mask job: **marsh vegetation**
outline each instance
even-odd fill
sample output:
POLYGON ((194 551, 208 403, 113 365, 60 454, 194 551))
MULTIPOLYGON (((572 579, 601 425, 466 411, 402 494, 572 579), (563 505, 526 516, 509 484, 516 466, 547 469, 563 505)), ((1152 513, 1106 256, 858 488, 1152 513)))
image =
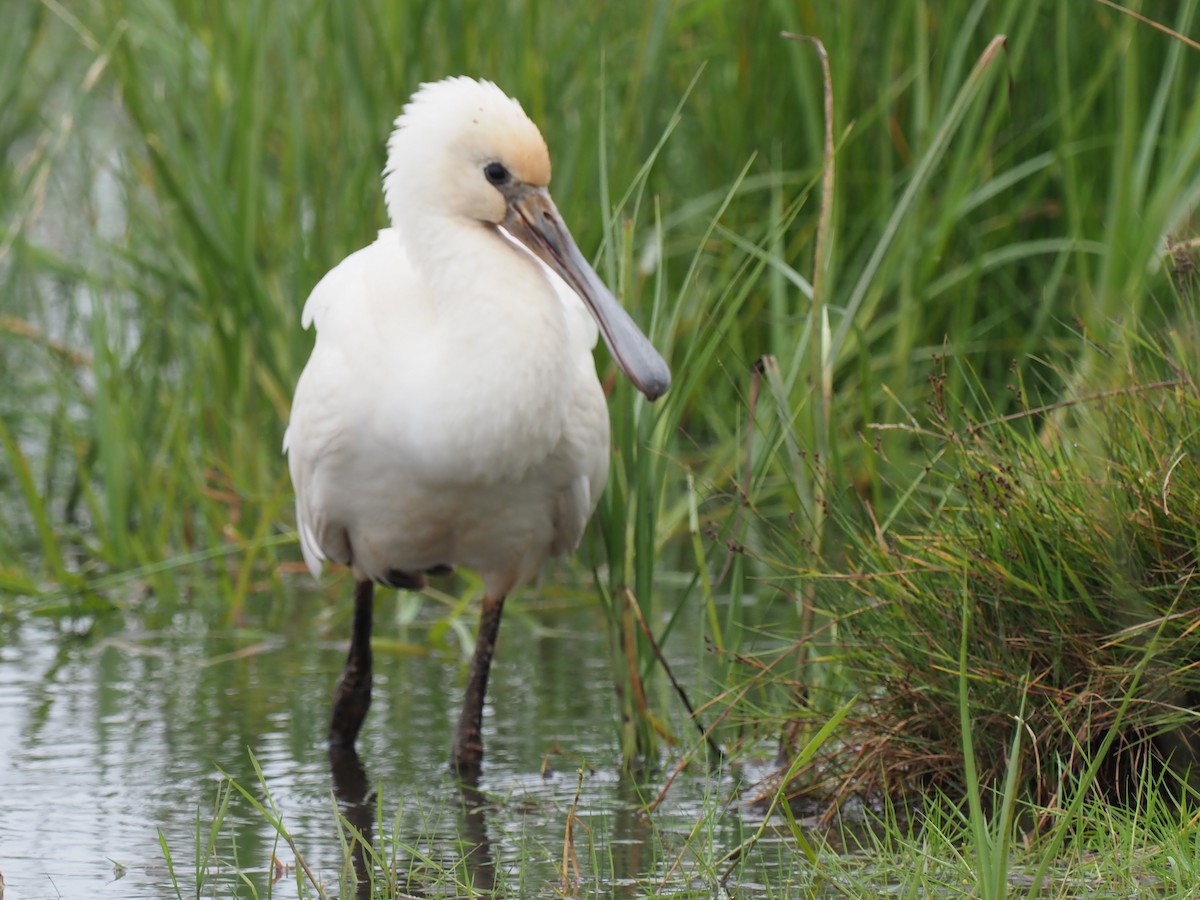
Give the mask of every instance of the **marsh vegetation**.
MULTIPOLYGON (((261 896, 284 891, 261 840, 235 853, 255 825, 278 837, 273 856, 292 868, 319 834, 338 835, 314 880, 287 868, 286 894, 348 896, 364 820, 372 836, 366 896, 677 892, 678 896, 902 893, 1192 894, 1200 878, 1196 762, 1200 595, 1200 331, 1196 209, 1200 196, 1200 65, 1196 0, 1144 0, 1131 16, 1105 0, 882 0, 857 3, 608 3, 600 30, 587 4, 370 3, 8 2, 0 5, 0 632, 12 753, 2 778, 63 799, 61 771, 38 769, 39 749, 68 738, 103 748, 98 767, 123 773, 142 745, 171 757, 176 723, 219 736, 184 753, 170 797, 182 820, 151 804, 144 827, 162 830, 162 870, 146 866, 146 896, 261 896), (674 368, 672 391, 652 407, 612 380, 613 464, 608 489, 574 564, 556 567, 525 605, 511 647, 550 632, 579 671, 520 660, 523 681, 495 701, 521 738, 485 787, 490 818, 405 819, 445 753, 443 722, 428 726, 426 751, 389 733, 457 702, 480 586, 465 572, 443 590, 385 600, 376 637, 396 709, 373 727, 362 760, 370 788, 334 807, 330 764, 318 742, 350 612, 345 576, 311 587, 301 569, 280 442, 296 377, 312 345, 298 314, 316 279, 385 224, 378 179, 389 125, 417 83, 455 72, 488 77, 521 100, 553 150, 553 194, 580 245, 674 368), (569 755, 552 790, 517 790, 552 750, 569 755), (502 848, 490 888, 469 864, 481 835, 502 848), (781 31, 820 37, 829 58, 830 124, 819 53, 781 31), (583 814, 611 801, 616 831, 583 814), (421 683, 430 702, 409 706, 404 692, 421 683), (612 778, 602 802, 587 785, 612 778)), ((54 872, 29 840, 25 872, 54 872)))

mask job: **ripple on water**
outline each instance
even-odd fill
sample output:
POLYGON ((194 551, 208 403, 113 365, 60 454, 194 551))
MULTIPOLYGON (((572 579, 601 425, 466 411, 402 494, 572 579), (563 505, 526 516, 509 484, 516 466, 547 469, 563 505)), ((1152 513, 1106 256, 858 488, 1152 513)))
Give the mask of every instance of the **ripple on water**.
MULTIPOLYGON (((90 641, 66 639, 39 623, 25 623, 0 649, 0 843, 9 897, 159 897, 173 895, 159 842, 160 831, 191 884, 198 824, 206 835, 227 773, 260 799, 251 750, 279 810, 310 865, 332 884, 343 860, 334 808, 362 817, 373 830, 378 802, 386 834, 372 834, 402 861, 419 848, 447 867, 462 872, 466 840, 476 875, 540 894, 556 884, 568 814, 574 811, 584 879, 612 894, 634 896, 642 879, 672 875, 675 850, 701 819, 735 793, 733 781, 683 776, 651 819, 641 813, 639 790, 619 775, 610 666, 603 622, 594 606, 537 614, 515 607, 502 632, 483 726, 488 753, 480 804, 465 812, 446 763, 465 672, 457 652, 412 653, 404 647, 425 643, 428 633, 382 632, 372 711, 360 738, 360 772, 333 770, 323 739, 330 695, 344 656, 344 644, 318 631, 301 606, 282 637, 213 631, 200 616, 178 617, 169 630, 102 633, 90 641)), ((267 822, 240 797, 234 797, 221 830, 221 868, 228 874, 237 866, 265 886, 273 854, 290 865, 294 857, 267 822)), ((727 814, 713 818, 706 839, 732 847, 740 838, 736 802, 727 814)), ((661 783, 642 789, 653 797, 661 783)))

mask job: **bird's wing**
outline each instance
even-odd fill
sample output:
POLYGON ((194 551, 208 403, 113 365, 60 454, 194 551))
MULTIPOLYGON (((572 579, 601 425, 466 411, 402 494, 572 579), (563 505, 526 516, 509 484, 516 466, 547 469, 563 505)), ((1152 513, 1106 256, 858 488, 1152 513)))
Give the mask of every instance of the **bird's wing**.
POLYGON ((302 316, 303 327, 317 326, 317 338, 313 352, 298 382, 283 445, 296 494, 297 526, 305 562, 316 577, 326 559, 348 564, 352 561, 349 540, 339 512, 347 500, 331 475, 339 471, 364 416, 369 416, 375 391, 368 375, 380 369, 374 356, 381 352, 377 331, 380 289, 404 284, 412 268, 395 233, 385 229, 376 242, 350 255, 322 278, 306 302, 302 316))

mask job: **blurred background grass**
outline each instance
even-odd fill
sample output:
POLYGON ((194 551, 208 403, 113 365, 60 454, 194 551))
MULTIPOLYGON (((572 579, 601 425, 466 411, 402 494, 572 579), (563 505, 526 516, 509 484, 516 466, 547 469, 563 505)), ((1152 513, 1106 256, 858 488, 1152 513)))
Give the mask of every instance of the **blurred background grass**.
MULTIPOLYGON (((203 3, 196 0, 96 0, 72 5, 16 0, 0 7, 0 480, 0 582, 6 615, 126 608, 142 590, 169 607, 200 572, 231 617, 254 591, 286 601, 295 561, 290 485, 279 449, 292 388, 313 340, 297 323, 302 302, 321 275, 385 225, 379 181, 390 124, 417 83, 457 73, 490 78, 519 99, 545 133, 554 161, 553 194, 577 238, 674 365, 677 383, 662 407, 644 408, 623 383, 615 386, 615 472, 587 558, 608 563, 604 594, 619 635, 623 586, 653 613, 654 574, 675 571, 696 589, 662 615, 694 614, 716 595, 729 600, 722 619, 708 606, 718 648, 732 655, 743 594, 783 597, 782 637, 811 622, 826 648, 843 647, 839 622, 862 609, 840 575, 896 569, 886 551, 895 528, 957 530, 961 480, 925 476, 947 457, 921 430, 956 436, 973 423, 1018 414, 1003 426, 1032 448, 1071 438, 1070 422, 1031 411, 1140 381, 1137 358, 1179 372, 1194 295, 1194 210, 1200 194, 1200 56, 1181 41, 1097 2, 873 0, 850 3, 617 2, 596 6, 526 2, 203 3), (829 50, 836 170, 823 296, 811 301, 823 157, 822 74, 812 47, 780 38, 782 30, 818 36, 829 50), (1005 50, 971 75, 995 34, 1007 35, 1005 50), (817 404, 823 377, 831 387, 827 411, 817 404), (1122 351, 1142 341, 1158 352, 1122 351)), ((783 678, 790 701, 753 715, 793 719, 819 683, 871 691, 918 664, 899 653, 880 674, 852 652, 783 678)), ((961 598, 939 585, 925 590, 941 600, 916 645, 959 647, 961 598)), ((1195 33, 1195 1, 1145 2, 1139 13, 1184 35, 1195 33)), ((894 640, 912 621, 891 615, 854 618, 862 648, 894 640)), ((1020 627, 1054 629, 1062 617, 1033 603, 1020 606, 1020 627)), ((1052 479, 1061 457, 1051 449, 1029 472, 1052 479)), ((953 683, 931 694, 956 708, 953 683)), ((1061 593, 1061 604, 1087 603, 1080 589, 1061 593)), ((1088 627, 1117 628, 1106 613, 1088 627)))

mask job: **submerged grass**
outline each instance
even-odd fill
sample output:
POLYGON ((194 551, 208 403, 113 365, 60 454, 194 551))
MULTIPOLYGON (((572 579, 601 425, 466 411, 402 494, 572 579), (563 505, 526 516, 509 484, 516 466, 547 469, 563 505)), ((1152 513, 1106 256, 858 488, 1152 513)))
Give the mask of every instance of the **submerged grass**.
MULTIPOLYGON (((197 815, 193 859, 159 836, 176 896, 258 897, 265 896, 396 898, 410 897, 599 896, 710 896, 721 884, 734 889, 742 876, 753 875, 759 888, 779 876, 781 893, 796 876, 786 855, 760 865, 748 856, 732 870, 716 865, 714 854, 726 841, 715 837, 734 798, 716 789, 695 814, 644 822, 645 837, 634 847, 617 839, 610 818, 639 819, 635 789, 626 807, 581 809, 579 793, 552 801, 464 790, 461 800, 422 811, 404 807, 413 800, 389 801, 362 782, 363 793, 347 799, 335 774, 337 802, 331 805, 321 833, 297 834, 272 796, 272 788, 252 758, 258 783, 248 786, 223 773, 211 815, 197 815), (266 859, 238 857, 238 832, 262 824, 275 838, 254 843, 266 859), (564 840, 544 842, 544 826, 524 827, 525 816, 557 818, 564 840)), ((580 786, 595 773, 577 772, 580 786)))
POLYGON ((265 897, 357 897, 387 900, 410 897, 601 896, 732 897, 987 896, 1193 896, 1200 872, 1197 846, 1198 796, 1167 772, 1147 764, 1133 794, 1114 804, 1073 779, 1065 787, 1063 807, 1053 812, 1017 801, 1015 820, 997 829, 1008 834, 1009 849, 995 868, 983 858, 997 848, 991 839, 979 843, 972 814, 951 798, 933 791, 913 806, 882 805, 844 814, 830 825, 788 815, 783 803, 772 816, 749 817, 743 842, 735 844, 727 833, 730 807, 738 805, 726 782, 688 810, 644 820, 646 833, 636 849, 616 841, 605 816, 640 816, 636 810, 580 811, 568 797, 548 811, 502 796, 466 794, 462 805, 417 812, 374 793, 355 803, 332 803, 324 824, 309 814, 307 831, 296 832, 272 796, 272 785, 261 777, 251 786, 224 775, 210 812, 197 814, 193 855, 162 837, 161 844, 176 896, 265 897), (565 840, 544 842, 520 824, 524 815, 556 816, 565 840), (1050 856, 1028 824, 1049 814, 1064 841, 1050 856), (275 839, 255 842, 262 860, 238 851, 239 832, 262 825, 275 839))

